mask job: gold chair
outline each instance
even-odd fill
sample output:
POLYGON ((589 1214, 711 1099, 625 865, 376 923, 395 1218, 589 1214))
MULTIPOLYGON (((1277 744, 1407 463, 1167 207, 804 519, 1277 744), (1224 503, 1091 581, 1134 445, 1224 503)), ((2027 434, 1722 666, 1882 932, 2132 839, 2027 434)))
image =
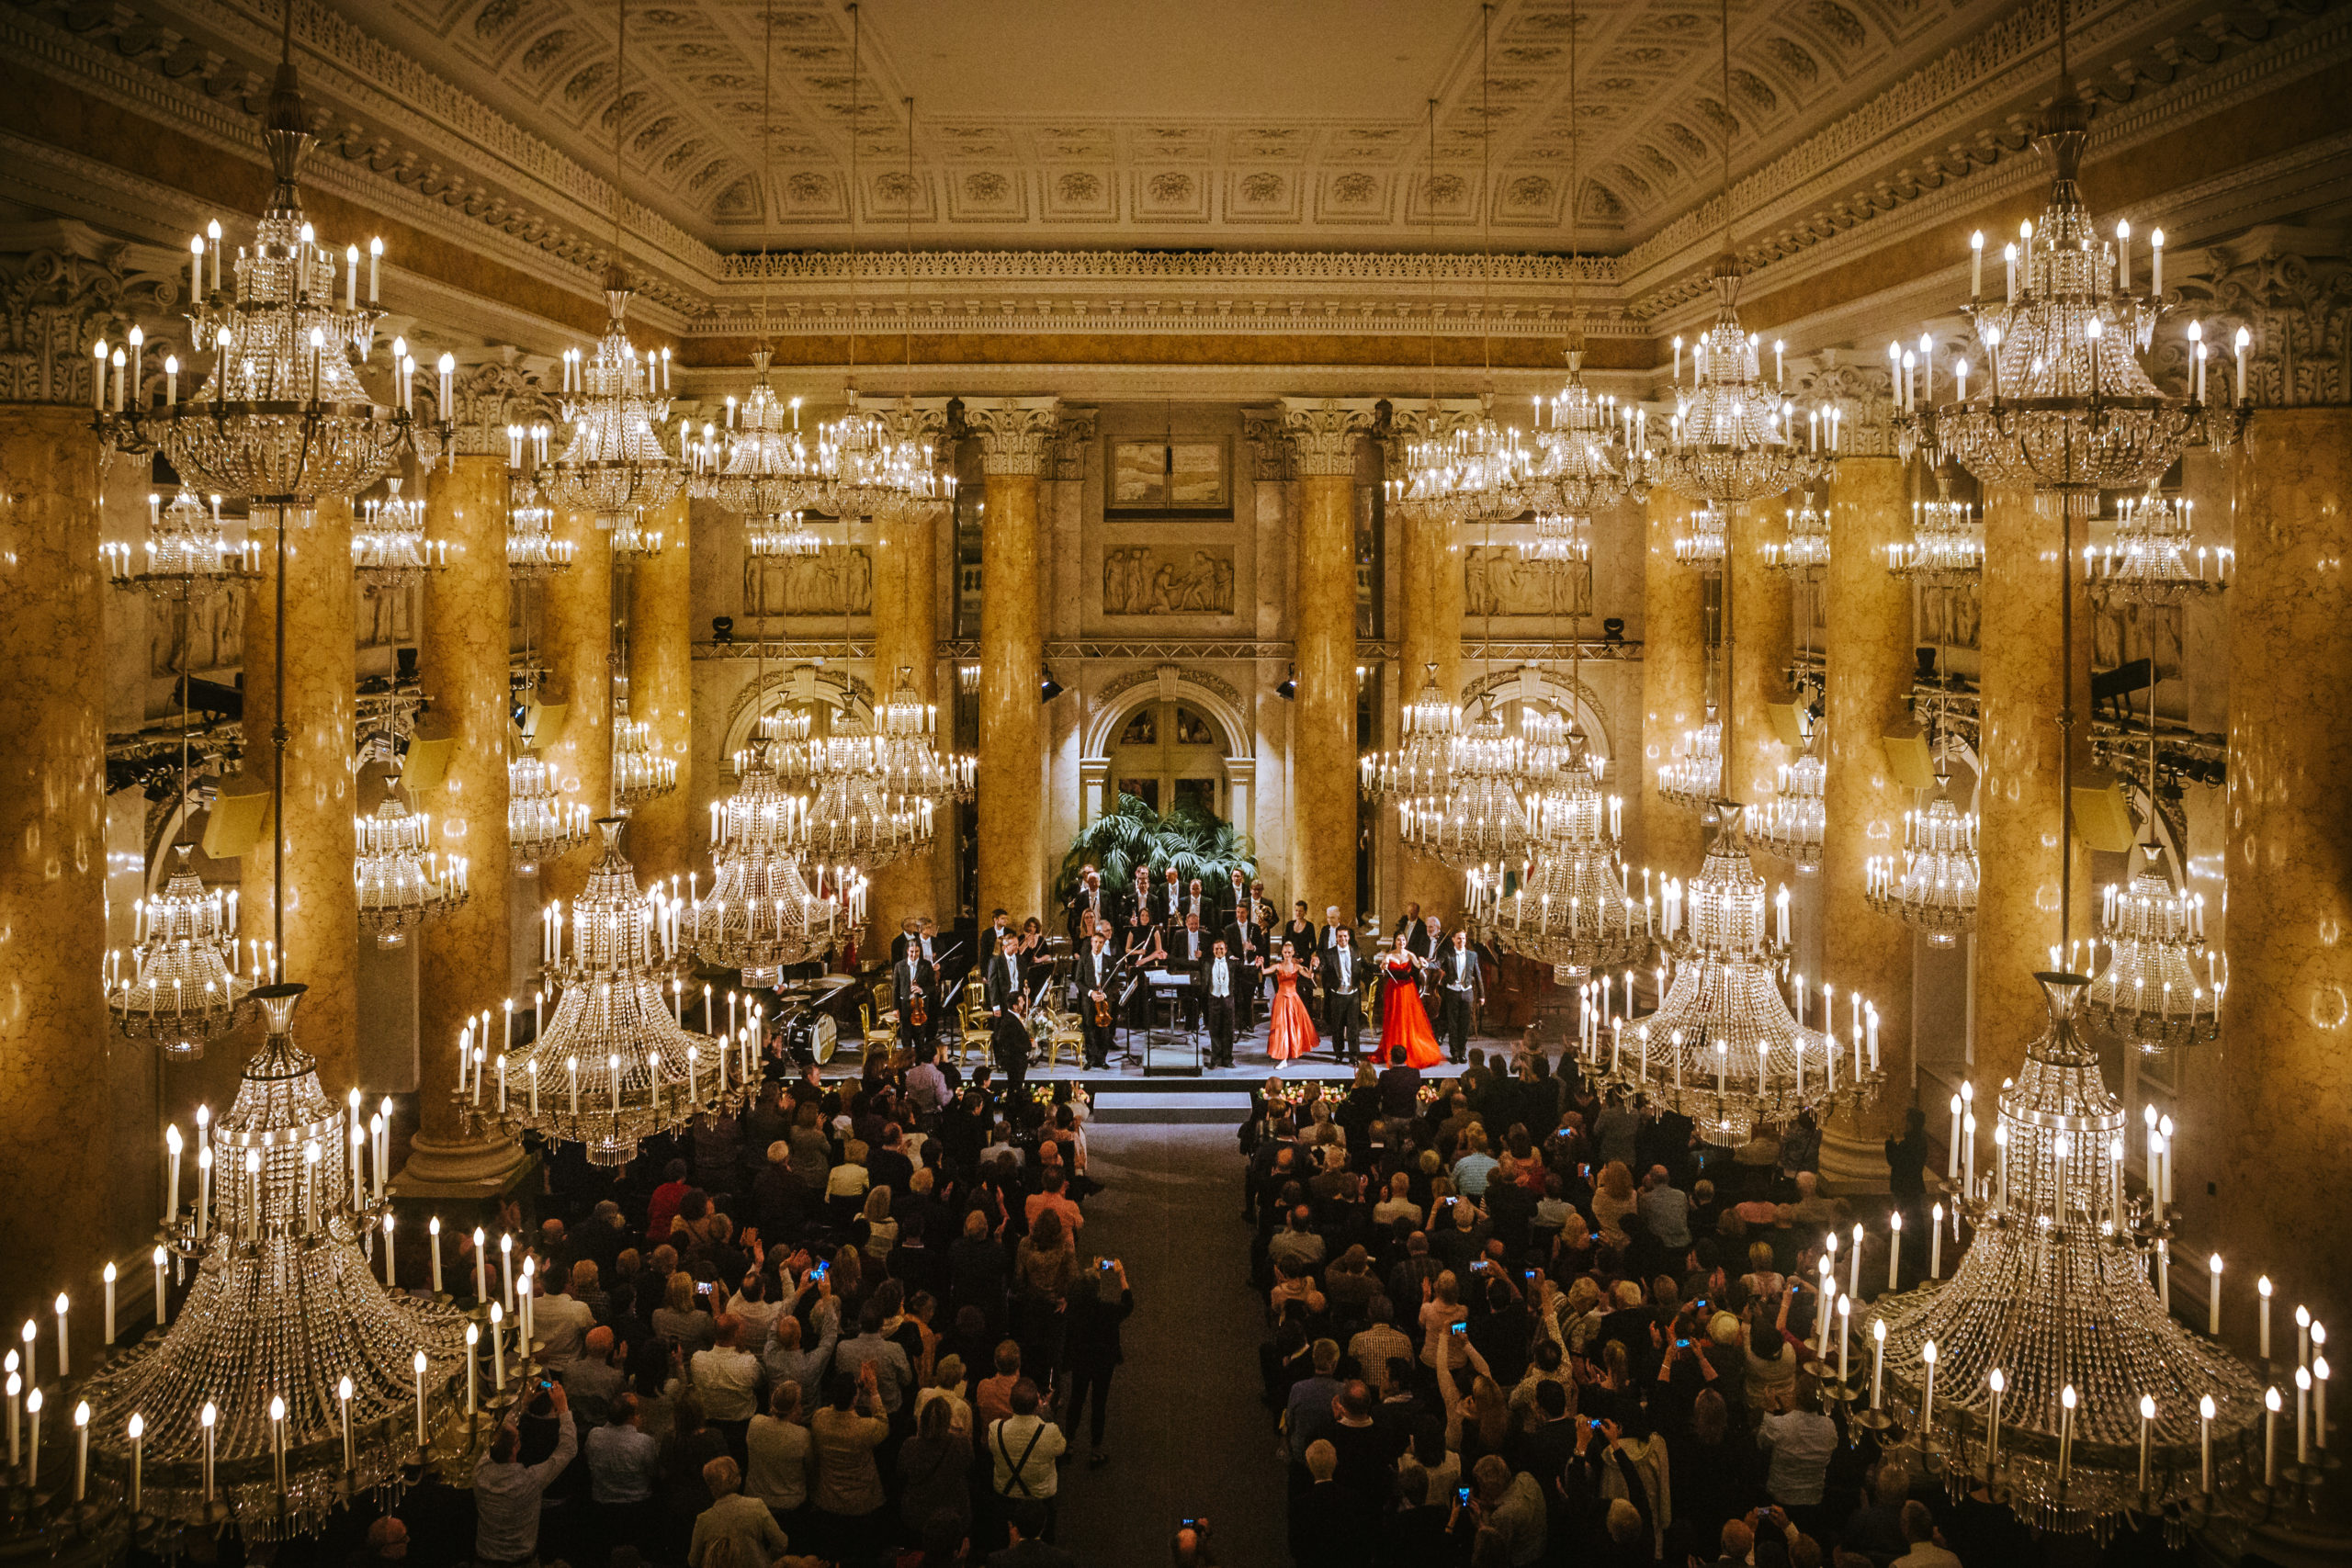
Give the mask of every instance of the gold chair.
POLYGON ((976 1050, 983 1062, 992 1057, 993 1036, 986 1012, 967 995, 960 1000, 960 1027, 956 1043, 958 1063, 968 1061, 976 1050))

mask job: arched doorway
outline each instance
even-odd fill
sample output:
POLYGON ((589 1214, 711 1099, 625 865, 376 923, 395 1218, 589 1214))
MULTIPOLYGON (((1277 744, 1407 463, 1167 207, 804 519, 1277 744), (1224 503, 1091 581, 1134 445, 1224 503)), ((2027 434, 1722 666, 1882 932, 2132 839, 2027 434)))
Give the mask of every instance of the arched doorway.
POLYGON ((1229 819, 1232 802, 1227 765, 1228 744, 1216 721, 1197 707, 1178 700, 1162 698, 1139 705, 1120 720, 1107 750, 1107 780, 1116 792, 1136 796, 1160 813, 1189 804, 1219 819, 1229 819))

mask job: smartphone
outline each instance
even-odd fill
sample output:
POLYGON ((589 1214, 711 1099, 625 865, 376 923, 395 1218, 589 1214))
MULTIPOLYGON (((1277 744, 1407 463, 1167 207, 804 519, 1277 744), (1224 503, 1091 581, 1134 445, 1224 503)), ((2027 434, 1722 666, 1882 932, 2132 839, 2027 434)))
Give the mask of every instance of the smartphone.
POLYGON ((1098 1260, 1098 1269, 1104 1272, 1109 1272, 1114 1268, 1116 1260, 1108 1258, 1098 1260))
POLYGON ((1450 1327, 1450 1333, 1456 1337, 1462 1337, 1466 1336, 1466 1322, 1453 1322, 1450 1327))
POLYGON ((698 1292, 705 1295, 710 1294, 714 1285, 710 1282, 699 1282, 695 1287, 698 1292))
POLYGON ((1679 1349, 1688 1350, 1690 1347, 1691 1341, 1687 1338, 1677 1338, 1676 1345, 1679 1349))
POLYGON ((829 1261, 820 1260, 813 1265, 812 1273, 813 1278, 822 1279, 828 1274, 830 1268, 829 1261))
POLYGON ((1456 1493, 1457 1506, 1468 1507, 1472 1498, 1472 1488, 1467 1485, 1458 1486, 1456 1493))

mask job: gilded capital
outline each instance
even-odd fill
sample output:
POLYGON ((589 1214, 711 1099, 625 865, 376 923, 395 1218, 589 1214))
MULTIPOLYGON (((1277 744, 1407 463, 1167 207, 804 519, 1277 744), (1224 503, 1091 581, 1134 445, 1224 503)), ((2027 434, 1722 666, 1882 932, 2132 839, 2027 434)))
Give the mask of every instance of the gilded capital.
POLYGON ((989 475, 1042 475, 1048 466, 1059 421, 1058 400, 1051 397, 1037 399, 1001 399, 993 406, 966 409, 966 423, 983 438, 983 471, 989 475))
POLYGON ((1355 472, 1356 437, 1371 429, 1374 422, 1372 402, 1368 400, 1285 399, 1284 423, 1295 453, 1297 473, 1301 476, 1351 476, 1355 472))

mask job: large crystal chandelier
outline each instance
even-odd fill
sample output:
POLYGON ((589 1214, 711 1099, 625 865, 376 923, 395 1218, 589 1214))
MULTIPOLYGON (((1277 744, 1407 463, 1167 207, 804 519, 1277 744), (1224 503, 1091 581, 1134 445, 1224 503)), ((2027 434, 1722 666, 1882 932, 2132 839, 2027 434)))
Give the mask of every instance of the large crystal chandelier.
POLYGON ((258 579, 259 556, 255 545, 231 541, 225 532, 219 496, 212 497, 209 507, 192 491, 183 485, 167 505, 157 493, 149 495, 149 518, 142 553, 135 555, 127 542, 105 545, 110 578, 118 587, 142 589, 153 596, 194 603, 258 579))
POLYGON ((1510 733, 1491 699, 1481 699, 1479 709, 1451 743, 1447 765, 1435 788, 1406 795, 1398 801, 1401 835, 1407 847, 1464 872, 1485 864, 1507 864, 1523 858, 1531 845, 1529 818, 1520 790, 1528 767, 1524 739, 1510 733))
POLYGON ((727 399, 726 426, 717 436, 713 460, 688 481, 689 493, 710 500, 744 518, 747 533, 756 525, 788 516, 796 518, 817 500, 820 488, 814 459, 799 429, 800 399, 781 400, 775 390, 770 373, 771 350, 764 344, 752 354, 756 375, 752 389, 740 404, 731 396, 727 399))
POLYGON ((407 930, 461 907, 469 897, 467 860, 431 850, 430 813, 411 813, 402 799, 397 774, 387 777, 385 794, 374 814, 355 818, 356 851, 355 877, 360 925, 375 933, 379 947, 389 949, 404 944, 407 930))
POLYGON ((109 976, 107 1008, 116 1028, 127 1038, 154 1040, 169 1060, 195 1060, 202 1055, 206 1043, 228 1032, 253 981, 239 974, 235 890, 207 889, 191 864, 194 845, 175 844, 176 862, 162 893, 135 906, 135 945, 128 976, 109 976))
POLYGON ((602 858, 570 909, 552 904, 541 919, 541 971, 559 994, 552 1015, 532 1042, 496 1057, 494 1090, 483 1082, 486 1061, 476 1060, 458 1093, 466 1115, 514 1134, 528 1132, 549 1139, 582 1144, 590 1164, 625 1166, 645 1139, 679 1132, 699 1111, 739 1102, 754 1069, 752 1042, 717 1039, 685 1030, 664 987, 680 959, 681 909, 657 894, 644 895, 618 843, 623 818, 597 819, 605 841, 602 858))
POLYGON ((1374 798, 1442 795, 1462 725, 1461 707, 1446 696, 1437 682, 1437 663, 1425 664, 1425 682, 1418 694, 1399 710, 1399 745, 1396 750, 1367 754, 1360 761, 1363 789, 1374 798))
POLYGON ((617 515, 613 521, 609 543, 616 561, 627 562, 660 556, 668 542, 664 530, 648 527, 642 510, 632 510, 617 515))
POLYGON ((1962 814, 1941 789, 1925 811, 1905 811, 1905 845, 1899 863, 1894 855, 1871 856, 1866 865, 1866 897, 1871 908, 1922 932, 1933 947, 1947 947, 1973 929, 1978 897, 1977 822, 1973 814, 1962 814))
POLYGON ((1781 1125, 1808 1105, 1826 1116, 1846 1102, 1875 1094, 1879 1082, 1875 1024, 1857 1016, 1850 1055, 1842 1060, 1835 1032, 1805 1027, 1793 1016, 1778 986, 1778 969, 1787 943, 1787 901, 1771 899, 1752 863, 1742 835, 1741 807, 1726 800, 1716 807, 1722 822, 1699 874, 1668 907, 1666 920, 1674 964, 1661 1006, 1645 1018, 1618 1022, 1600 1062, 1598 1037, 1588 1034, 1587 1050, 1600 1076, 1646 1093, 1652 1102, 1689 1116, 1716 1142, 1730 1134, 1741 1138, 1756 1124, 1781 1125))
POLYGON ((1590 520, 1586 514, 1564 510, 1544 510, 1534 513, 1530 535, 1520 542, 1518 549, 1521 561, 1566 565, 1589 563, 1592 547, 1590 520))
POLYGON ((1601 760, 1589 754, 1582 733, 1570 726, 1564 736, 1543 746, 1552 763, 1550 778, 1532 802, 1532 853, 1514 879, 1482 867, 1468 875, 1466 919, 1482 937, 1525 959, 1552 965, 1555 980, 1566 983, 1635 963, 1647 953, 1653 936, 1653 909, 1628 897, 1617 855, 1621 800, 1600 795, 1601 760))
POLYGON ((397 354, 391 370, 403 389, 398 408, 378 405, 357 378, 356 366, 368 357, 378 321, 376 276, 382 243, 370 241, 367 306, 358 303, 359 248, 346 247, 338 301, 335 251, 319 243, 301 209, 298 175, 312 140, 291 56, 289 18, 262 134, 276 183, 249 247, 241 246, 226 293, 220 260, 225 245, 217 221, 190 243, 190 351, 213 354, 211 371, 190 399, 179 399, 177 356, 166 357, 164 406, 149 407, 141 378, 143 345, 136 327, 121 349, 96 344, 96 398, 102 433, 111 445, 134 453, 159 447, 186 484, 198 491, 250 498, 259 518, 290 515, 305 523, 318 496, 356 494, 390 471, 410 434, 404 364, 397 354), (110 406, 105 370, 114 370, 110 406))
POLYGON ((1983 235, 1972 235, 1969 317, 1986 371, 1972 390, 1965 358, 1952 366, 1953 401, 1936 406, 1933 353, 1901 355, 1897 389, 1907 436, 1951 457, 1984 483, 2027 486, 2067 495, 2070 508, 2086 510, 2098 491, 2137 491, 2155 481, 2198 434, 2219 446, 2232 438, 2237 421, 2203 401, 2203 344, 2192 326, 2189 398, 2177 400, 2162 394, 2139 363, 2162 315, 2162 230, 2154 231, 2144 293, 2134 287, 2130 225, 2118 223, 2110 244, 2098 234, 2077 183, 2088 130, 2086 111, 2064 62, 2063 18, 2059 88, 2036 138, 2053 162, 2053 183, 2041 220, 2021 222, 2018 242, 2004 248, 2004 289, 1997 299, 1984 292, 1983 235))
POLYGON ((1826 826, 1826 762, 1819 754, 1821 726, 1800 709, 1800 722, 1804 726, 1804 746, 1797 758, 1780 766, 1775 795, 1758 809, 1753 840, 1768 854, 1792 863, 1801 875, 1817 873, 1823 858, 1826 826))
POLYGON ((971 798, 976 778, 976 760, 967 755, 943 755, 937 749, 937 707, 923 701, 912 685, 912 667, 900 666, 893 692, 876 709, 876 761, 885 781, 893 794, 928 797, 941 805, 971 798))
POLYGON ((468 1316, 458 1308, 379 1286, 361 1248, 381 1247, 390 1272, 391 1226, 384 1190, 389 1139, 359 1125, 356 1110, 324 1096, 314 1062, 291 1038, 292 1013, 306 987, 289 983, 255 990, 269 1036, 244 1070, 233 1104, 201 1134, 195 1204, 183 1206, 176 1178, 157 1257, 194 1265, 193 1283, 167 1328, 107 1358, 83 1383, 91 1470, 135 1491, 138 1510, 157 1521, 162 1555, 203 1543, 226 1522, 253 1542, 313 1532, 360 1495, 391 1506, 424 1457, 421 1451, 455 1410, 467 1353, 468 1316))
POLYGON ((1958 1212, 1974 1235, 1951 1280, 1879 1299, 1871 1310, 1884 1323, 1883 1366, 1889 1402, 1956 1488, 1989 1479, 2023 1522, 2037 1529, 2076 1533, 2097 1529, 2128 1511, 2156 1517, 2201 1513, 2214 1488, 2214 1467, 2227 1467, 2265 1416, 2263 1390, 2253 1373, 2221 1347, 2179 1324, 2149 1274, 2164 1279, 2171 1224, 2163 1202, 2127 1197, 2121 1167, 2126 1115, 2101 1077, 2097 1051, 2077 1033, 2075 1012, 2087 982, 2076 975, 2041 974, 2050 1022, 1999 1097, 1996 1170, 1979 1180, 1969 1139, 1958 1212))
POLYGON ((1665 803, 1684 810, 1707 814, 1723 792, 1723 728, 1712 706, 1701 727, 1685 732, 1682 745, 1660 769, 1656 790, 1665 803))
POLYGON ((1952 588, 1974 584, 1981 580, 1985 554, 1983 523, 1964 502, 1955 501, 1950 493, 1950 470, 1940 466, 1935 470, 1939 493, 1936 500, 1914 502, 1915 518, 1912 540, 1889 546, 1888 572, 1922 588, 1952 588))
POLYGON ((1705 577, 1722 577, 1728 560, 1728 510, 1703 503, 1690 513, 1673 543, 1676 562, 1705 577))
POLYGON ((397 476, 387 479, 388 499, 367 501, 353 527, 352 550, 355 577, 361 582, 385 588, 407 586, 447 565, 446 545, 437 546, 424 537, 424 507, 423 502, 401 497, 401 480, 397 476))
POLYGON ((2120 500, 2111 544, 2090 553, 2088 592, 2096 603, 2117 604, 2175 604, 2222 590, 2233 552, 2194 546, 2193 501, 2163 495, 2152 487, 2143 498, 2120 500))
POLYGON ((1583 333, 1580 325, 1573 332, 1568 354, 1569 374, 1563 389, 1549 400, 1537 399, 1538 471, 1551 499, 1565 512, 1577 514, 1603 511, 1626 501, 1644 502, 1651 490, 1651 464, 1645 449, 1646 412, 1594 391, 1582 381, 1583 333))
POLYGON ((834 716, 831 734, 800 742, 798 764, 788 770, 812 793, 806 810, 797 815, 791 826, 791 846, 800 859, 819 864, 854 867, 867 874, 908 856, 926 852, 933 841, 938 797, 901 788, 908 781, 887 771, 885 745, 845 704, 834 716))
POLYGON ((2096 942, 2108 947, 2108 962, 2087 988, 2084 1010, 2098 1028, 2151 1053, 2218 1038, 2223 978, 2218 971, 2215 953, 2204 943, 2203 898, 2176 887, 2153 844, 2143 846, 2144 862, 2127 885, 2102 888, 2096 942))
POLYGON ((586 840, 590 830, 589 808, 583 804, 565 803, 558 787, 551 766, 535 750, 509 760, 508 834, 514 874, 524 878, 536 877, 542 863, 561 857, 586 840))
POLYGON ((746 987, 774 987, 781 969, 823 954, 834 942, 838 906, 812 893, 796 850, 796 821, 808 803, 783 791, 768 756, 771 741, 756 738, 739 761, 739 781, 733 795, 712 806, 714 883, 707 896, 696 898, 692 910, 692 942, 696 956, 714 967, 741 970, 746 987))

